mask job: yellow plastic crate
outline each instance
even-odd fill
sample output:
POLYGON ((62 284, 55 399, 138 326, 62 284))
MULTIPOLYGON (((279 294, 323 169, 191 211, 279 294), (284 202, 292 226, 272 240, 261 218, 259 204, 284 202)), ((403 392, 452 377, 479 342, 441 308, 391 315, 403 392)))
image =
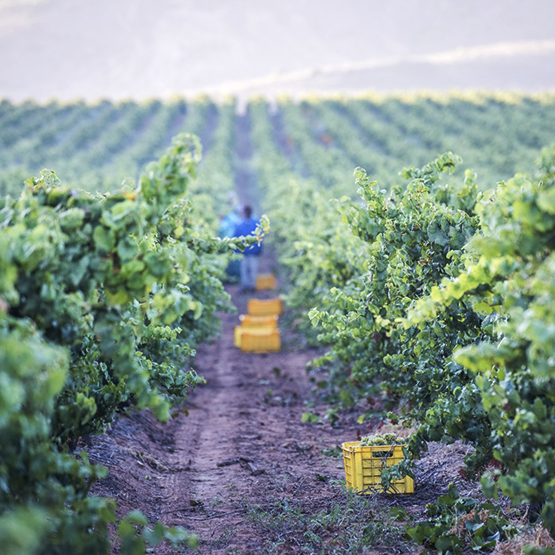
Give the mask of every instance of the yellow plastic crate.
POLYGON ((280 334, 278 330, 274 330, 269 333, 263 334, 253 333, 249 328, 248 332, 243 333, 241 340, 241 350, 245 352, 263 353, 272 352, 279 352, 281 345, 280 334))
MULTIPOLYGON (((381 483, 381 473, 384 468, 395 465, 404 460, 402 445, 386 446, 360 446, 360 441, 343 443, 342 447, 347 487, 352 489, 359 493, 367 494, 384 493, 381 483)), ((404 479, 392 481, 390 489, 385 493, 398 493, 407 494, 414 493, 414 480, 407 475, 404 479)))
POLYGON ((252 335, 262 336, 270 334, 277 331, 277 327, 269 326, 248 327, 242 326, 236 326, 234 329, 234 346, 238 348, 242 348, 243 342, 243 336, 246 332, 252 335))
POLYGON ((264 353, 271 352, 278 352, 281 346, 280 333, 277 328, 265 327, 254 328, 254 327, 245 328, 241 326, 236 326, 234 336, 234 345, 239 348, 244 352, 264 353))
POLYGON ((276 277, 272 274, 262 274, 257 277, 256 282, 256 290, 271 290, 276 288, 276 277))
POLYGON ((266 300, 258 299, 250 299, 248 302, 248 310, 247 308, 248 315, 255 316, 263 316, 280 315, 282 312, 282 303, 281 299, 277 298, 275 299, 270 299, 266 300))
POLYGON ((262 316, 240 315, 241 327, 271 327, 277 329, 278 325, 278 315, 262 316))

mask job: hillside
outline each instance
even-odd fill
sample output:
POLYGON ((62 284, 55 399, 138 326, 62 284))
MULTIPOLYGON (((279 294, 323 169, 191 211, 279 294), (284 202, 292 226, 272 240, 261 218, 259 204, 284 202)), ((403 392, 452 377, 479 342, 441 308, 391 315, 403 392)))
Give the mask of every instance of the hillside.
POLYGON ((231 92, 242 98, 258 93, 274 96, 280 92, 349 92, 371 89, 382 91, 428 89, 514 89, 526 91, 554 90, 555 72, 546 70, 555 66, 555 4, 549 0, 532 0, 526 3, 503 0, 478 1, 429 0, 405 1, 354 0, 348 4, 310 0, 300 2, 218 1, 132 0, 81 2, 69 0, 1 0, 0 5, 0 97, 18 101, 23 99, 128 98, 167 97, 172 94, 191 95, 204 91, 217 97, 231 92))

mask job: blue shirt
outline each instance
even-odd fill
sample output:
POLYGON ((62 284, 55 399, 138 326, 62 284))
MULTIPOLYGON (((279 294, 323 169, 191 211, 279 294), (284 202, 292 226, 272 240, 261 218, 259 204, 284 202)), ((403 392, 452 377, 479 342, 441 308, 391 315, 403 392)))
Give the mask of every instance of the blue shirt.
MULTIPOLYGON (((235 230, 234 237, 239 237, 253 235, 259 223, 259 220, 252 219, 244 219, 236 225, 235 230)), ((246 255, 259 255, 262 250, 262 243, 255 243, 255 244, 245 248, 244 253, 246 255)))

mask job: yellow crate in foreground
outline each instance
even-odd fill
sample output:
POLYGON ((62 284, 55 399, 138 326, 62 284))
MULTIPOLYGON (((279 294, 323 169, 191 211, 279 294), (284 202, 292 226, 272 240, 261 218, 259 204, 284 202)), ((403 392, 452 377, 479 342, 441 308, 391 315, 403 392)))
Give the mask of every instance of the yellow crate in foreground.
POLYGON ((242 348, 243 344, 243 338, 244 334, 249 334, 259 336, 263 336, 274 333, 274 332, 278 332, 277 327, 269 326, 250 327, 240 326, 236 326, 234 329, 234 346, 238 348, 242 348))
POLYGON ((276 277, 272 274, 262 274, 257 276, 256 283, 256 290, 271 290, 276 288, 276 277))
MULTIPOLYGON (((347 487, 352 489, 359 493, 367 494, 384 493, 381 483, 381 473, 383 469, 394 465, 404 460, 402 445, 386 446, 360 446, 360 441, 342 443, 343 456, 347 487)), ((392 481, 390 489, 385 493, 401 493, 405 494, 414 493, 414 480, 407 475, 404 479, 392 481)))
POLYGON ((269 299, 265 300, 261 299, 249 299, 248 304, 248 310, 247 308, 248 315, 255 316, 263 316, 280 315, 282 312, 282 302, 280 298, 276 298, 274 299, 269 299))
POLYGON ((239 348, 244 352, 262 353, 273 352, 279 352, 281 345, 279 329, 269 327, 249 328, 245 328, 241 326, 235 327, 234 341, 234 345, 239 348))
POLYGON ((271 327, 277 329, 278 325, 278 315, 262 316, 240 315, 241 327, 271 327))
POLYGON ((252 333, 250 328, 248 332, 243 333, 241 341, 241 350, 245 352, 263 353, 272 352, 279 352, 281 347, 280 334, 278 330, 273 330, 271 333, 261 334, 252 333))

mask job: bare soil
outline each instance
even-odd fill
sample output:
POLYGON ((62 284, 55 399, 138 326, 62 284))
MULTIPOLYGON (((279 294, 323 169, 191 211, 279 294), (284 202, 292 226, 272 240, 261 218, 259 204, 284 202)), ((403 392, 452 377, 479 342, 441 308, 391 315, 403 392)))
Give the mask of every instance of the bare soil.
MULTIPOLYGON (((95 485, 94 494, 115 497, 121 515, 138 507, 153 523, 159 520, 168 525, 179 525, 197 534, 200 541, 200 553, 268 553, 279 543, 278 553, 301 553, 299 532, 284 523, 282 528, 261 525, 252 511, 274 511, 279 503, 296 507, 306 515, 328 512, 347 503, 347 494, 341 486, 344 476, 342 458, 323 455, 322 451, 373 431, 357 424, 355 412, 342 414, 339 422, 333 427, 323 419, 327 409, 312 393, 313 385, 305 369, 308 362, 320 353, 305 344, 296 332, 281 326, 283 347, 278 354, 245 354, 233 346, 233 328, 238 322, 238 315, 222 314, 223 329, 221 337, 199 349, 195 367, 207 381, 191 394, 185 406, 187 415, 180 411, 168 424, 159 424, 146 412, 120 417, 107 435, 93 439, 88 449, 91 460, 108 467, 109 477, 95 485), (308 410, 321 415, 322 423, 301 423, 301 415, 308 410), (316 404, 308 409, 307 402, 316 404)), ((416 474, 416 494, 411 496, 376 496, 378 507, 400 505, 416 517, 422 516, 427 503, 436 499, 458 475, 467 447, 458 444, 449 448, 434 446, 416 474)), ((228 287, 239 313, 245 313, 248 296, 239 292, 237 284, 228 287)), ((376 553, 404 553, 403 549, 377 546, 376 553)), ((271 270, 272 260, 263 256, 262 271, 271 270)), ((168 546, 159 546, 154 552, 162 554, 175 552, 168 546)), ((267 297, 274 292, 257 292, 256 297, 267 297)))

